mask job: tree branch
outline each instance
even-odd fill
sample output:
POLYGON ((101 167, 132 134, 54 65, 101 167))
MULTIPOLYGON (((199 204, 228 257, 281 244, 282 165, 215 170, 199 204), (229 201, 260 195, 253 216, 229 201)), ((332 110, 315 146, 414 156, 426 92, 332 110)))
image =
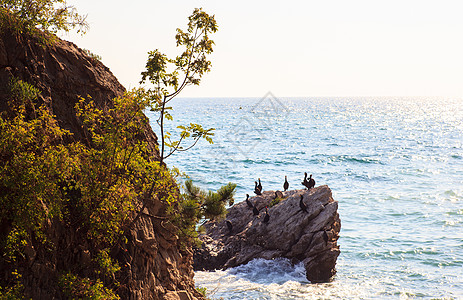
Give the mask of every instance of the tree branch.
POLYGON ((195 32, 195 36, 193 40, 193 42, 191 46, 191 52, 188 61, 187 65, 188 67, 185 73, 185 77, 182 83, 178 89, 176 91, 169 95, 166 96, 169 98, 170 98, 166 103, 170 101, 181 92, 186 85, 186 82, 188 78, 190 67, 191 69, 191 61, 194 53, 194 49, 197 36, 198 27, 196 25, 195 32))
MULTIPOLYGON (((184 135, 181 135, 181 137, 176 147, 172 148, 174 149, 170 151, 170 153, 166 156, 163 158, 165 159, 172 155, 175 151, 177 151, 180 146, 181 143, 184 137, 184 135)), ((181 151, 180 149, 179 151, 181 151)))

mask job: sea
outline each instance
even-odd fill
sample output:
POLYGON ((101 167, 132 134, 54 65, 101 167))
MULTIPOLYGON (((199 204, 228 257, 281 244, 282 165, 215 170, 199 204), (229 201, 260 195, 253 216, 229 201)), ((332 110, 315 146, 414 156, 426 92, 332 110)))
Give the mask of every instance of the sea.
MULTIPOLYGON (((409 98, 393 97, 371 98, 291 98, 279 97, 269 92, 259 98, 179 98, 171 101, 173 121, 168 121, 166 128, 173 136, 179 132, 178 126, 193 123, 201 124, 205 128, 215 128, 214 145, 202 140, 188 151, 178 152, 165 160, 169 166, 178 168, 203 189, 216 190, 228 182, 237 183, 235 202, 244 201, 246 193, 253 194, 254 180, 261 179, 264 190, 281 190, 286 175, 292 189, 303 189, 301 183, 305 172, 313 175, 317 185, 328 185, 339 204, 339 211, 342 226, 338 242, 341 252, 337 262, 337 273, 332 282, 313 284, 307 281, 303 264, 292 265, 287 259, 264 260, 257 259, 239 267, 211 272, 195 272, 196 287, 206 287, 210 299, 463 299, 463 99, 451 98, 409 98)), ((153 128, 158 133, 157 117, 153 112, 147 112, 153 128)))

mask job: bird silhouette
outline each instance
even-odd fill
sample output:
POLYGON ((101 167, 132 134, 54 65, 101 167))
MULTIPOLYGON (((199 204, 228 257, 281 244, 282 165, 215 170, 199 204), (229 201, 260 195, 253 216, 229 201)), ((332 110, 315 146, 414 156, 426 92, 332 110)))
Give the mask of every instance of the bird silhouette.
POLYGON ((303 200, 303 195, 300 195, 300 201, 299 203, 301 210, 307 213, 307 207, 304 203, 303 200))
POLYGON ((287 191, 288 187, 289 189, 289 184, 287 180, 287 176, 285 176, 285 181, 283 185, 284 191, 287 191))
POLYGON ((258 186, 257 182, 255 180, 255 188, 254 193, 257 195, 262 195, 261 191, 258 186))
POLYGON ((260 191, 261 193, 262 191, 262 186, 260 178, 258 178, 258 185, 257 186, 260 191))
POLYGON ((315 185, 315 181, 312 177, 312 174, 311 174, 309 179, 308 182, 307 188, 310 189, 314 187, 315 185))
POLYGON ((306 187, 308 186, 307 175, 306 171, 304 174, 305 174, 304 177, 303 181, 300 183, 306 187))
POLYGON ((264 223, 268 223, 270 218, 270 215, 268 213, 268 209, 266 206, 266 213, 263 220, 264 223))
POLYGON ((249 208, 253 208, 254 207, 250 200, 249 201, 249 196, 250 195, 246 194, 247 198, 246 197, 246 202, 249 208))

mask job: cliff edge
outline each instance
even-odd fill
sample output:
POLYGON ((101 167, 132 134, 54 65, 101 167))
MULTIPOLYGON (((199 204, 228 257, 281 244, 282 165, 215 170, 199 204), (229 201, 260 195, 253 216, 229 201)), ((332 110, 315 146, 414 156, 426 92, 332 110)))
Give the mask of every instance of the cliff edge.
MULTIPOLYGON (((98 108, 103 108, 111 105, 111 99, 123 95, 125 89, 107 68, 99 61, 91 57, 74 44, 57 38, 52 45, 43 45, 33 38, 18 34, 5 29, 0 32, 0 111, 5 111, 8 97, 6 88, 13 77, 31 84, 41 91, 39 104, 44 103, 55 116, 61 127, 71 131, 75 140, 83 140, 84 132, 73 108, 80 97, 91 97, 98 108)), ((166 221, 166 204, 153 198, 147 205, 139 205, 145 209, 135 220, 127 232, 127 242, 124 247, 111 252, 111 256, 116 259, 121 267, 118 277, 120 285, 115 291, 123 299, 203 299, 194 287, 192 263, 192 253, 188 247, 181 246, 175 228, 166 221)), ((26 294, 34 299, 60 299, 65 297, 58 286, 58 277, 71 266, 80 266, 80 274, 84 276, 91 271, 93 260, 91 246, 79 232, 73 228, 51 220, 47 234, 55 247, 52 251, 38 244, 30 245, 26 253, 28 258, 21 267, 22 280, 26 294)), ((157 139, 148 124, 143 131, 143 137, 154 157, 158 159, 157 139)), ((7 270, 0 259, 0 280, 7 282, 12 270, 7 270)), ((0 234, 6 229, 1 227, 0 234)))

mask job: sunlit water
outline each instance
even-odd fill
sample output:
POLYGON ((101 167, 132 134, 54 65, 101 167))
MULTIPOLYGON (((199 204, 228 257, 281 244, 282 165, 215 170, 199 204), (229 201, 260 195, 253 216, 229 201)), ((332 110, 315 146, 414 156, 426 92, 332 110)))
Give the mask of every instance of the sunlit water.
MULTIPOLYGON (((463 299, 463 101, 456 99, 358 99, 336 98, 277 99, 270 96, 263 99, 173 99, 175 121, 168 128, 191 122, 215 128, 214 146, 203 141, 190 151, 169 157, 167 163, 183 170, 201 187, 214 190, 230 181, 238 184, 236 196, 237 201, 243 201, 246 193, 251 194, 257 177, 261 178, 264 189, 281 189, 286 174, 292 188, 302 189, 300 183, 305 171, 313 175, 318 185, 326 184, 332 189, 335 200, 339 201, 339 210, 342 226, 339 242, 341 252, 337 265, 337 274, 333 282, 325 284, 311 284, 306 280, 303 265, 292 265, 286 260, 255 260, 246 265, 224 271, 196 272, 195 278, 197 286, 206 287, 210 297, 228 299, 383 299, 432 298, 463 299)), ((155 118, 150 115, 154 129, 155 118)))

